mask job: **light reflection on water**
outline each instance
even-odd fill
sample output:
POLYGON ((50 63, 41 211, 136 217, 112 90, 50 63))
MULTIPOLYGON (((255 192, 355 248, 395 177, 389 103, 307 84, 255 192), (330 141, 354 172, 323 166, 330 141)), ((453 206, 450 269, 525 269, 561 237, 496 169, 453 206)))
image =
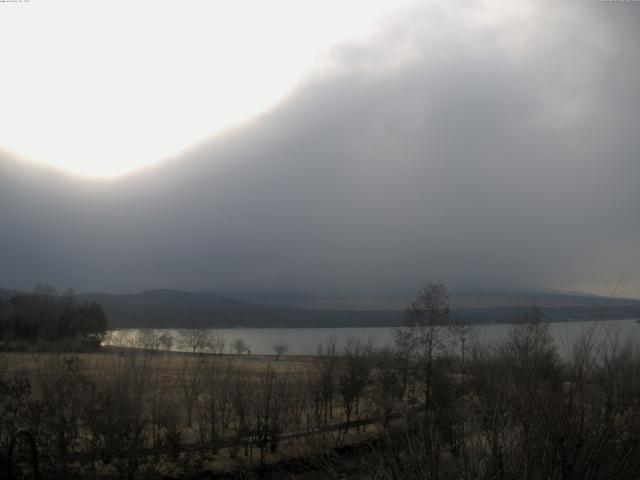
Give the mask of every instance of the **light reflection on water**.
MULTIPOLYGON (((278 343, 287 345, 289 355, 312 355, 317 353, 318 345, 335 341, 339 350, 343 347, 349 338, 356 338, 366 342, 371 342, 375 348, 393 345, 395 327, 348 327, 344 328, 251 328, 209 329, 213 333, 223 334, 227 342, 227 349, 231 354, 231 343, 237 339, 242 339, 249 345, 252 354, 265 355, 273 354, 273 345, 278 343)), ((551 333, 561 356, 566 356, 580 337, 592 331, 596 340, 605 340, 609 342, 618 342, 621 346, 627 342, 638 342, 640 338, 640 323, 632 319, 626 320, 565 322, 550 323, 551 333)), ((469 325, 467 335, 467 346, 474 339, 485 344, 496 344, 504 339, 512 326, 508 324, 469 325)), ((172 350, 189 350, 179 346, 179 330, 169 329, 158 329, 159 334, 166 333, 176 338, 172 350)), ((126 332, 134 339, 138 330, 121 330, 115 332, 126 332)), ((103 343, 109 345, 109 339, 103 343)))

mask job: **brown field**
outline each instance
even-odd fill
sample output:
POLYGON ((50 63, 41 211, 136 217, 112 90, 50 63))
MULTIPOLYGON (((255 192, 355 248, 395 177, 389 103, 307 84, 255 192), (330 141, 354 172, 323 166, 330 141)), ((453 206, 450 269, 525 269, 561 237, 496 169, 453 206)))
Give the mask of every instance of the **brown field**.
MULTIPOLYGON (((76 424, 69 433, 64 451, 66 469, 98 471, 100 476, 121 474, 134 463, 137 470, 176 474, 194 469, 224 471, 245 469, 258 464, 268 464, 294 457, 307 456, 318 448, 318 443, 331 448, 347 443, 360 441, 373 431, 365 425, 378 421, 365 419, 375 413, 362 391, 358 412, 350 414, 351 429, 345 425, 345 413, 336 398, 320 400, 319 390, 313 403, 313 386, 321 389, 322 381, 317 358, 305 356, 269 356, 196 354, 176 352, 147 352, 135 349, 110 348, 94 353, 0 352, 0 379, 26 378, 31 386, 28 399, 36 405, 57 404, 47 414, 76 417, 69 420, 76 424), (102 398, 103 393, 111 399, 98 409, 106 422, 92 426, 92 403, 102 398), (114 450, 113 455, 123 457, 117 462, 103 462, 101 451, 114 450), (76 412, 67 411, 70 405, 76 412)), ((40 419, 52 431, 56 430, 56 420, 40 419)))
MULTIPOLYGON (((279 373, 300 374, 307 372, 309 368, 313 368, 314 360, 311 356, 283 356, 276 361, 275 356, 263 355, 218 355, 199 353, 171 352, 167 352, 156 353, 147 356, 150 368, 155 371, 161 371, 172 374, 185 367, 193 367, 197 366, 214 367, 229 363, 233 363, 238 368, 256 373, 263 373, 270 368, 279 373)), ((0 352, 0 373, 10 376, 23 376, 35 379, 43 369, 51 368, 60 360, 74 356, 80 359, 85 367, 87 373, 98 378, 102 374, 118 371, 125 367, 130 354, 142 355, 141 351, 137 349, 120 350, 116 348, 104 347, 102 352, 84 353, 16 352, 0 352)))

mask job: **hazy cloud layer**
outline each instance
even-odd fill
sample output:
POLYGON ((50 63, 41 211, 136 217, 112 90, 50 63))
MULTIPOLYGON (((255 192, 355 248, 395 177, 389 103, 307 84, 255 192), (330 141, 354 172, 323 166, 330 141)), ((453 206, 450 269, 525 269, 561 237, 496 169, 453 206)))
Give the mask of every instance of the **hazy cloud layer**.
POLYGON ((538 2, 526 8, 504 7, 504 15, 492 16, 486 2, 427 4, 397 17, 367 43, 336 48, 323 70, 275 110, 172 161, 115 182, 84 182, 0 156, 0 285, 26 288, 38 280, 82 290, 125 291, 156 287, 271 290, 373 292, 411 291, 426 280, 441 280, 453 286, 590 288, 604 290, 619 278, 623 280, 622 293, 640 296, 640 93, 640 4, 577 1, 573 2, 538 2))

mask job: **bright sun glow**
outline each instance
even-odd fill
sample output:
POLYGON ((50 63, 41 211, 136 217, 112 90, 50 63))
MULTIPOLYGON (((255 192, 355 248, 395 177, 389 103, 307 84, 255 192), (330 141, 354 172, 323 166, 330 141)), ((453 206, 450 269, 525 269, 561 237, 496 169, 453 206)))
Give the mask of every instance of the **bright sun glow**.
POLYGON ((382 17, 400 4, 392 0, 327 0, 310 2, 298 0, 137 1, 109 0, 32 0, 27 3, 4 3, 0 12, 0 40, 2 44, 0 92, 0 147, 32 160, 53 165, 78 174, 98 176, 119 175, 173 155, 204 138, 259 113, 283 97, 333 44, 365 37, 382 17))

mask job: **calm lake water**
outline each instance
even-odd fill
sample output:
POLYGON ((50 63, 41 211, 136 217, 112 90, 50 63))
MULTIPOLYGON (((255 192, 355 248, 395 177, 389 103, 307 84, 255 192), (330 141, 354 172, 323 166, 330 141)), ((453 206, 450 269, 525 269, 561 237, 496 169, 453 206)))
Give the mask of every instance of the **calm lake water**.
MULTIPOLYGON (((339 349, 345 345, 349 338, 355 338, 372 343, 374 347, 383 347, 393 344, 395 327, 372 327, 368 328, 269 328, 257 329, 249 328, 219 329, 209 329, 213 333, 219 333, 224 335, 230 353, 230 344, 237 339, 242 339, 250 346, 252 354, 273 354, 272 346, 277 343, 282 343, 288 346, 288 354, 297 355, 315 354, 319 345, 335 340, 339 349)), ((550 323, 551 332, 559 352, 563 356, 570 352, 573 344, 583 335, 592 331, 595 337, 600 340, 615 341, 621 344, 640 341, 640 324, 635 319, 625 320, 550 323)), ((474 338, 483 343, 496 343, 503 340, 512 326, 507 324, 469 326, 467 335, 469 339, 474 338)), ((178 340, 180 335, 179 330, 157 330, 172 335, 175 339, 173 350, 186 350, 180 348, 178 340)), ((137 330, 121 330, 117 331, 135 337, 137 330)), ((106 345, 112 343, 107 340, 106 345)))

